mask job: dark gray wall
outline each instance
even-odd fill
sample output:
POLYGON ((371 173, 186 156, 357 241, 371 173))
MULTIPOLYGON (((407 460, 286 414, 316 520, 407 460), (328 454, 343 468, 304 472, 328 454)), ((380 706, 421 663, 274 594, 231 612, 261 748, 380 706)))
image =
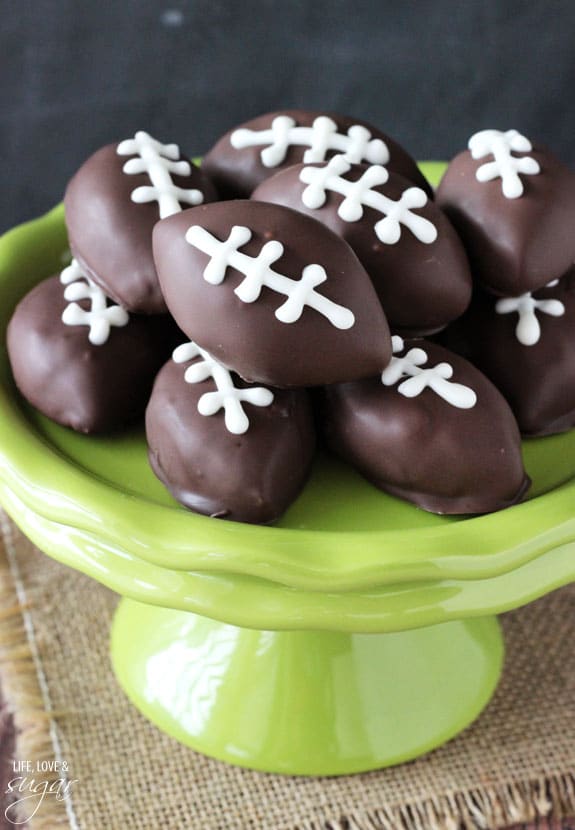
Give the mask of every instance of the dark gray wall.
POLYGON ((413 2, 319 0, 315 2, 262 0, 100 0, 0 0, 2 27, 0 34, 0 152, 3 160, 0 229, 38 214, 58 201, 68 178, 87 155, 104 143, 124 138, 143 127, 164 140, 177 140, 189 154, 202 154, 225 129, 260 112, 290 106, 337 110, 374 121, 420 158, 448 157, 462 147, 471 133, 486 126, 514 127, 551 145, 567 161, 575 164, 575 3, 571 0, 521 2, 506 0, 413 2))

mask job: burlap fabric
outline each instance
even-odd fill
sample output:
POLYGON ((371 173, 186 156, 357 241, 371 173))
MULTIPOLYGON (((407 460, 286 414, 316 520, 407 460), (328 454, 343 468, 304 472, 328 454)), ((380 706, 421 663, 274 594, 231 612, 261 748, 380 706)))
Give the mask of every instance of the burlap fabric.
POLYGON ((91 580, 42 556, 2 515, 3 558, 0 569, 2 607, 0 611, 1 682, 19 728, 18 757, 34 763, 40 758, 65 761, 70 798, 45 797, 30 824, 33 829, 68 827, 95 830, 177 828, 224 830, 455 830, 462 828, 498 828, 543 816, 575 816, 575 585, 503 617, 508 653, 503 679, 492 703, 476 723, 454 741, 426 757, 394 769, 336 779, 287 778, 241 770, 197 755, 156 730, 131 706, 117 686, 108 661, 108 632, 117 597, 91 580))

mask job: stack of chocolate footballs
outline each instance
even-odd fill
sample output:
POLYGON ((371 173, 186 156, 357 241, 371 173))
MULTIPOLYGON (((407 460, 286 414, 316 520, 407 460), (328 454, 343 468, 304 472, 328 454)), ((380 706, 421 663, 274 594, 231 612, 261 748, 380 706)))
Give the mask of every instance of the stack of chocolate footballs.
POLYGON ((564 431, 575 424, 575 269, 575 236, 569 226, 575 214, 575 176, 549 153, 515 132, 481 131, 449 166, 436 197, 412 158, 388 136, 366 123, 331 114, 288 111, 264 115, 230 131, 207 153, 200 171, 174 144, 162 144, 145 133, 99 150, 81 167, 68 186, 64 202, 73 264, 32 290, 17 307, 8 330, 8 346, 15 380, 24 397, 52 419, 82 432, 118 430, 145 413, 150 462, 157 476, 183 506, 210 516, 263 524, 277 519, 303 489, 314 455, 318 437, 380 488, 436 513, 485 513, 515 504, 530 486, 521 458, 520 436, 564 431))

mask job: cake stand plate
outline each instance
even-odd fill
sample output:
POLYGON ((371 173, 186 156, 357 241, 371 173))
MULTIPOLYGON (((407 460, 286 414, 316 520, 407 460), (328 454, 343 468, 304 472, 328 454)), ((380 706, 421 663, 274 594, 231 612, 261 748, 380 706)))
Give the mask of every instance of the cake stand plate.
MULTIPOLYGON (((66 238, 61 207, 41 219, 10 232, 0 242, 0 502, 36 545, 50 556, 93 577, 124 596, 112 625, 112 656, 115 673, 130 699, 157 726, 186 744, 214 757, 254 769, 295 774, 343 774, 399 763, 438 746, 469 724, 489 700, 501 671, 503 645, 495 614, 525 603, 575 579, 575 432, 524 443, 525 463, 534 483, 530 500, 495 515, 464 519, 434 516, 377 491, 347 466, 327 456, 319 457, 303 493, 275 527, 254 527, 190 514, 174 502, 149 470, 142 427, 104 438, 80 436, 50 423, 22 402, 13 385, 4 344, 6 324, 18 300, 36 283, 61 269, 66 260, 66 238)), ((435 179, 441 167, 425 169, 435 179)))

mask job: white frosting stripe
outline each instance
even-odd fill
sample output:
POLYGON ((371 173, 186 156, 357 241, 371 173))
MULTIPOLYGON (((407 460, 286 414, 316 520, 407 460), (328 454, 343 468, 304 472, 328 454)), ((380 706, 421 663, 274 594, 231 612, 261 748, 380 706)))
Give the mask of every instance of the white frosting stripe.
POLYGON ((453 367, 445 361, 429 368, 422 368, 429 358, 423 348, 412 348, 402 357, 394 356, 404 350, 404 343, 402 338, 396 335, 392 337, 393 354, 389 365, 382 373, 381 380, 384 386, 391 386, 405 378, 398 386, 397 391, 406 397, 410 398, 415 397, 422 393, 425 388, 429 388, 451 405, 457 408, 466 409, 473 408, 477 400, 476 393, 470 387, 451 381, 453 374, 453 367))
MULTIPOLYGON (((496 314, 518 313, 518 319, 515 331, 516 338, 522 345, 531 346, 539 342, 541 335, 541 328, 537 313, 538 312, 554 317, 559 317, 565 315, 565 306, 561 301, 553 298, 541 299, 535 299, 530 291, 519 296, 502 298, 498 300, 495 305, 496 314)), ((558 279, 548 283, 546 287, 552 287, 558 284, 558 279)))
POLYGON ((328 278, 324 268, 318 264, 311 264, 305 267, 299 280, 295 280, 272 269, 272 265, 283 255, 284 248, 280 241, 270 240, 264 244, 257 257, 252 257, 237 250, 252 239, 251 229, 241 226, 233 226, 227 240, 221 241, 204 228, 196 225, 189 228, 185 237, 188 243, 209 256, 210 260, 203 273, 204 280, 216 286, 224 280, 227 268, 231 267, 243 274, 245 278, 235 289, 235 293, 244 303, 252 303, 258 299, 264 286, 288 298, 275 312, 276 318, 285 324, 298 321, 306 306, 314 309, 338 329, 349 329, 354 325, 355 319, 352 311, 338 304, 314 290, 328 278))
POLYGON ((121 142, 117 148, 118 155, 133 155, 138 157, 127 160, 123 167, 123 172, 129 175, 145 173, 149 176, 152 185, 136 187, 132 192, 131 199, 136 203, 158 202, 160 218, 164 218, 181 211, 181 202, 194 206, 202 203, 204 199, 203 193, 196 189, 186 189, 178 187, 173 183, 172 174, 183 176, 191 175, 191 165, 185 160, 179 160, 180 152, 177 144, 163 145, 144 131, 138 131, 133 138, 121 142))
POLYGON ((108 299, 102 289, 84 274, 77 261, 73 259, 70 265, 61 272, 60 281, 65 286, 64 297, 69 303, 62 315, 62 321, 65 325, 72 326, 84 325, 89 327, 88 340, 95 346, 106 344, 112 327, 124 327, 129 321, 129 313, 119 305, 108 305, 108 299), (78 302, 84 299, 89 300, 90 304, 90 310, 83 309, 78 302))
POLYGON ((236 130, 231 134, 230 141, 235 149, 257 146, 264 146, 260 156, 263 165, 268 168, 276 167, 284 161, 290 146, 307 146, 303 159, 305 163, 321 162, 325 160, 327 153, 334 150, 345 155, 346 159, 354 163, 365 161, 376 164, 386 164, 389 160, 389 151, 384 141, 372 138, 369 130, 361 125, 353 125, 348 129, 347 134, 339 133, 337 124, 328 116, 318 116, 311 127, 300 127, 292 117, 285 115, 278 115, 272 122, 270 128, 262 130, 254 130, 243 128, 236 130))
POLYGON ((345 196, 338 209, 338 214, 345 222, 354 222, 362 219, 364 207, 369 207, 384 215, 375 225, 374 231, 381 242, 391 245, 397 243, 401 236, 402 225, 408 228, 418 240, 426 244, 432 244, 437 239, 437 230, 434 224, 426 218, 413 213, 411 209, 424 207, 429 199, 422 189, 415 187, 406 188, 397 202, 372 188, 387 183, 389 176, 387 170, 379 165, 373 165, 366 169, 358 180, 353 182, 342 177, 351 170, 351 165, 343 155, 337 155, 332 158, 324 168, 304 167, 300 174, 300 180, 307 185, 302 195, 302 201, 309 209, 316 209, 325 205, 327 190, 345 196))
POLYGON ((226 428, 232 434, 243 434, 249 429, 249 420, 241 403, 245 402, 260 407, 267 407, 273 402, 274 396, 270 390, 263 387, 242 388, 234 386, 232 374, 208 353, 192 341, 179 346, 173 353, 173 360, 178 364, 187 362, 196 358, 201 358, 186 369, 184 376, 186 382, 193 384, 212 378, 217 390, 205 393, 198 399, 198 412, 204 416, 211 416, 223 408, 226 428))
POLYGON ((522 196, 524 191, 524 186, 519 174, 528 175, 535 175, 540 173, 540 167, 537 161, 531 157, 524 156, 520 157, 513 156, 511 152, 519 152, 524 153, 532 151, 532 145, 530 141, 516 130, 510 130, 505 132, 490 129, 477 132, 469 139, 468 147, 474 159, 480 159, 492 155, 494 159, 479 166, 476 172, 477 181, 484 182, 490 181, 496 178, 501 178, 503 195, 507 198, 512 199, 522 196))

